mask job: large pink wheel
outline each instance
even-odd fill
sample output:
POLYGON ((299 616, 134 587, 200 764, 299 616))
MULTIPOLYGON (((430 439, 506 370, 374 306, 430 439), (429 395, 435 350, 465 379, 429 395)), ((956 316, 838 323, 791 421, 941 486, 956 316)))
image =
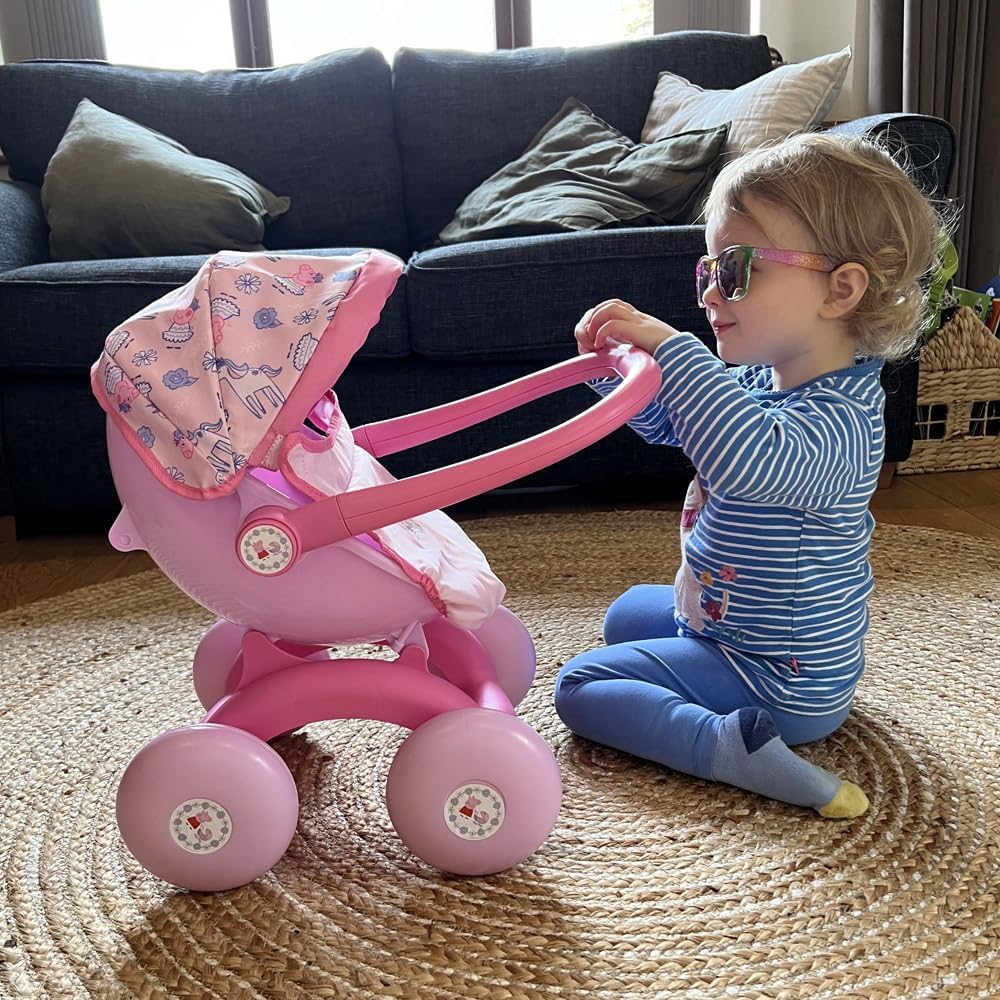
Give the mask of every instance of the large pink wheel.
POLYGON ((246 627, 236 625, 224 619, 220 619, 211 626, 202 638, 195 653, 193 667, 193 681, 196 693, 203 707, 208 711, 225 696, 227 682, 241 650, 242 640, 247 631, 246 627))
POLYGON ((247 884, 269 870, 284 854, 297 827, 298 799, 294 781, 284 762, 268 744, 243 730, 215 724, 201 724, 167 731, 143 747, 126 768, 117 793, 117 820, 126 847, 149 872, 176 886, 199 891, 219 891, 247 884))
POLYGON ((502 871, 521 863, 541 845, 555 825, 561 802, 562 785, 558 766, 550 748, 536 732, 512 715, 487 709, 469 708, 442 713, 419 727, 402 744, 389 770, 386 791, 387 810, 397 834, 410 851, 429 864, 444 871, 464 875, 481 875, 502 871))
POLYGON ((505 607, 501 605, 473 634, 482 644, 491 658, 499 683, 515 708, 520 704, 533 683, 536 667, 536 649, 530 634, 518 616, 505 607))
MULTIPOLYGON (((480 642, 489 656, 499 683, 515 709, 519 705, 529 690, 534 679, 536 666, 536 652, 534 643, 527 629, 518 617, 504 606, 500 606, 477 630, 471 632, 480 642)), ((433 644, 430 650, 429 668, 432 673, 443 676, 433 662, 434 651, 433 644)))

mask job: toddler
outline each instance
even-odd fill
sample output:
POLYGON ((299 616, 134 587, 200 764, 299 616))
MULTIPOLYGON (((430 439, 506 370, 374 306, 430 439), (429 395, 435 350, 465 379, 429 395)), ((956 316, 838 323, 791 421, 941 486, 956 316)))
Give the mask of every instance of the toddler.
MULTIPOLYGON (((918 338, 924 298, 919 282, 933 267, 944 229, 933 207, 887 152, 865 141, 808 134, 742 156, 722 169, 705 206, 707 250, 695 268, 696 293, 717 338, 718 358, 697 339, 619 300, 605 301, 585 313, 574 331, 581 353, 622 341, 649 352, 663 369, 658 396, 629 423, 647 442, 681 447, 697 470, 681 514, 681 564, 673 586, 641 583, 613 602, 604 620, 605 646, 577 656, 562 668, 556 684, 555 705, 566 726, 582 736, 707 780, 720 781, 832 817, 857 817, 869 807, 863 790, 799 757, 788 747, 824 738, 844 723, 862 670, 872 576, 867 554, 874 522, 868 507, 882 464, 884 445, 882 362, 908 355, 918 338)), ((614 380, 602 380, 593 387, 606 394, 614 380)))

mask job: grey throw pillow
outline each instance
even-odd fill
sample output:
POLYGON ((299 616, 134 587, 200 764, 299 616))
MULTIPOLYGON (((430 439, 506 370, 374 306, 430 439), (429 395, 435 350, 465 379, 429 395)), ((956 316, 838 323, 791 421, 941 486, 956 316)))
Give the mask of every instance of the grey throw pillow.
POLYGON ((728 133, 728 125, 679 133, 644 145, 635 143, 572 97, 537 134, 521 156, 492 175, 467 196, 439 237, 442 243, 629 225, 685 224, 694 220, 713 176, 728 133))
POLYGON ((71 260, 212 253, 222 249, 260 251, 266 223, 289 210, 290 199, 279 197, 231 166, 195 155, 174 140, 84 99, 80 103, 44 175, 41 197, 50 232, 50 256, 55 260, 71 260))

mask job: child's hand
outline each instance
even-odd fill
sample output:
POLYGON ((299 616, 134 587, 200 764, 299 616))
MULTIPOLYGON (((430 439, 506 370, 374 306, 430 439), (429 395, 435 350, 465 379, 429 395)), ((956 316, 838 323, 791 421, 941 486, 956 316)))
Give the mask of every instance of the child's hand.
POLYGON ((658 345, 678 331, 668 324, 638 310, 630 304, 618 299, 612 299, 601 303, 584 314, 574 331, 579 353, 583 354, 618 343, 629 343, 652 355, 658 345))

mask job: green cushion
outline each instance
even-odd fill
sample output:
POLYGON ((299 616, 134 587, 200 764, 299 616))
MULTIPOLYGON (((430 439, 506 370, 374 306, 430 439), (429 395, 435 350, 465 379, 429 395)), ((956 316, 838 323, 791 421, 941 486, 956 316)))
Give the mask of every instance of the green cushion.
POLYGON ((676 134, 645 145, 635 143, 572 97, 538 133, 520 157, 499 170, 468 195, 438 238, 446 244, 478 239, 508 237, 625 225, 683 224, 691 222, 700 209, 728 134, 728 125, 676 134))
POLYGON ((266 223, 289 210, 290 200, 276 195, 231 166, 195 155, 174 140, 82 99, 48 166, 41 189, 42 202, 50 229, 50 253, 53 261, 211 253, 224 249, 260 251, 266 223))

